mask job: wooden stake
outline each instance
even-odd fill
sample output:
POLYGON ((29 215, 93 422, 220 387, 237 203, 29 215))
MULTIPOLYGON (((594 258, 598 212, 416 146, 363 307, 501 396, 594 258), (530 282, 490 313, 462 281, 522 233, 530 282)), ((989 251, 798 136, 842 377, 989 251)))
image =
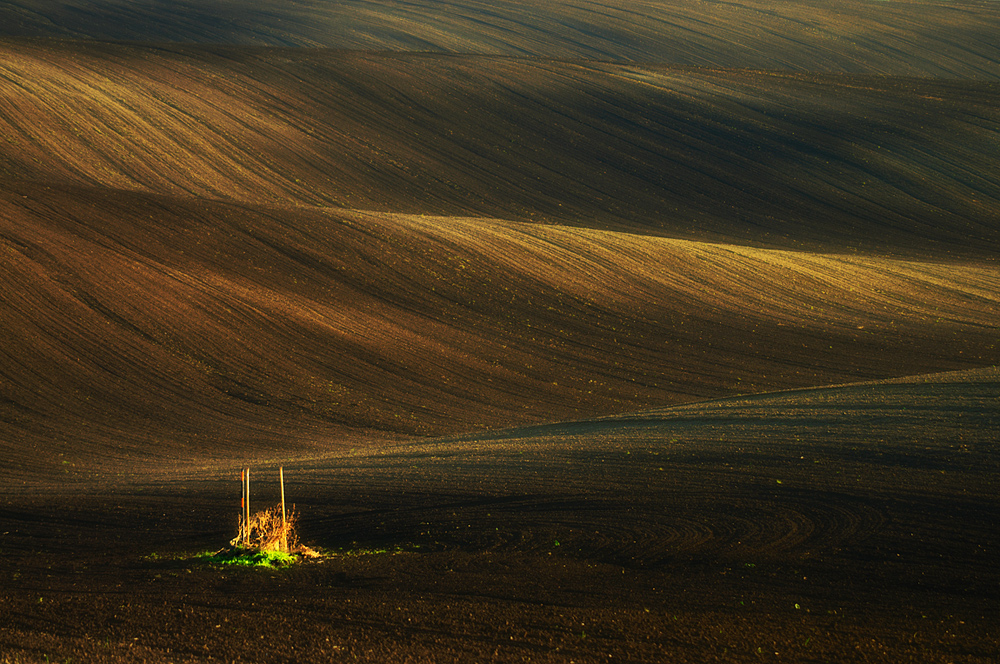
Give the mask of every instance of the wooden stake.
POLYGON ((250 468, 246 467, 246 477, 245 488, 246 494, 245 521, 246 525, 245 532, 245 546, 249 548, 250 530, 250 468))
POLYGON ((287 553, 288 546, 287 543, 287 530, 286 523, 285 498, 283 472, 283 467, 279 467, 279 473, 281 492, 282 524, 282 552, 287 553))
POLYGON ((239 534, 241 542, 245 542, 246 516, 246 480, 245 469, 241 469, 241 493, 240 518, 239 516, 240 525, 239 534))

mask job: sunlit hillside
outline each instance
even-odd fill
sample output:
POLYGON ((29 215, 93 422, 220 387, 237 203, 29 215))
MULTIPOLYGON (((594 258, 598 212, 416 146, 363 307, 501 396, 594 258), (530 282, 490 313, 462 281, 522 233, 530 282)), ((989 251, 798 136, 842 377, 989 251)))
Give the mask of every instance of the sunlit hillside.
MULTIPOLYGON (((885 36, 890 33, 923 50, 919 35, 978 34, 994 21, 990 6, 905 5, 911 19, 863 24, 889 32, 860 44, 885 58, 817 46, 848 27, 825 8, 788 3, 766 36, 754 23, 763 7, 720 5, 698 19, 706 28, 692 35, 693 7, 642 5, 641 16, 585 3, 536 6, 514 33, 506 30, 514 4, 492 14, 471 3, 411 20, 401 7, 310 3, 242 9, 101 3, 5 4, 8 34, 33 35, 0 42, 0 153, 4 361, 0 366, 5 447, 25 463, 51 464, 39 449, 112 460, 159 449, 210 455, 324 448, 362 437, 443 434, 628 412, 704 398, 996 364, 1000 186, 994 174, 1000 139, 994 45, 975 39, 928 70, 885 36), (380 16, 376 30, 355 17, 350 38, 320 29, 343 19, 347 11, 380 16), (402 28, 437 37, 421 53, 403 52, 402 28), (237 45, 275 43, 397 50, 370 52, 237 45), (108 43, 109 38, 214 43, 185 45, 108 43), (584 29, 584 14, 608 27, 602 34, 584 29), (884 74, 949 74, 945 79, 888 77, 884 74), (741 34, 708 36, 711 22, 741 34), (264 22, 254 12, 269 12, 288 21, 264 22), (468 21, 481 15, 486 26, 471 32, 468 21), (801 17, 809 8, 823 31, 801 17), (936 11, 951 18, 931 27, 936 11)), ((840 18, 863 10, 858 3, 838 9, 840 18)), ((879 3, 889 16, 903 5, 879 3)))
POLYGON ((1000 187, 992 173, 1000 146, 999 84, 844 76, 826 76, 497 58, 193 47, 177 48, 10 42, 1 45, 0 171, 7 179, 82 185, 107 191, 138 190, 191 198, 418 213, 472 215, 654 233, 680 237, 824 251, 854 251, 939 257, 995 256, 1000 249, 1000 187))
POLYGON ((20 183, 2 201, 4 369, 4 407, 9 451, 26 464, 48 461, 34 453, 41 448, 84 457, 91 442, 100 457, 119 458, 153 446, 189 454, 350 444, 349 426, 371 432, 433 434, 625 412, 700 398, 994 364, 1000 276, 991 262, 962 264, 766 250, 621 233, 488 220, 273 208, 130 193, 111 197, 88 190, 20 183))

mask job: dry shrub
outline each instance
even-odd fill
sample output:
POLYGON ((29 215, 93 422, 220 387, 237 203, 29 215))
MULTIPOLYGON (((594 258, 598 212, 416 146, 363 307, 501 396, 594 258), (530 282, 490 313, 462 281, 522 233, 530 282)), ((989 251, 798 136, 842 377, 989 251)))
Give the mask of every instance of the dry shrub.
POLYGON ((258 512, 250 517, 249 524, 245 519, 241 519, 239 534, 230 544, 235 547, 265 552, 270 551, 289 553, 298 549, 299 545, 295 527, 298 515, 293 511, 288 513, 283 522, 281 504, 269 509, 258 512))

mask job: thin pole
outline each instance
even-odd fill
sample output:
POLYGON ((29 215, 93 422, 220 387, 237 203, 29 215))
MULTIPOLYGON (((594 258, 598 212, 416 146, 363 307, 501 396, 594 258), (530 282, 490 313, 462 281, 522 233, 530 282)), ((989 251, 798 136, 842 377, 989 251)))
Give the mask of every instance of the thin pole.
POLYGON ((239 533, 241 541, 245 542, 246 518, 246 481, 245 468, 241 470, 241 494, 240 531, 239 533))
POLYGON ((245 546, 249 547, 250 535, 250 468, 246 467, 246 496, 245 521, 246 525, 245 532, 245 546))
POLYGON ((282 522, 282 551, 287 553, 287 533, 286 522, 285 501, 285 497, 283 473, 283 467, 279 467, 279 473, 281 492, 282 522))

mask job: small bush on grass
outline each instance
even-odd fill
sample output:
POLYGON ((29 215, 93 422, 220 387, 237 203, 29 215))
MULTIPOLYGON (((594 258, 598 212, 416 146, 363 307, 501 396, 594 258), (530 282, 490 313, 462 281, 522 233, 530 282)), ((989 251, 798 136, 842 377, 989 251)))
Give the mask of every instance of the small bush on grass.
POLYGON ((282 506, 278 505, 252 515, 249 520, 241 519, 239 533, 230 543, 229 547, 213 553, 201 554, 198 558, 211 564, 274 568, 286 566, 305 558, 319 558, 320 554, 299 542, 295 527, 299 515, 293 510, 282 517, 282 506))

